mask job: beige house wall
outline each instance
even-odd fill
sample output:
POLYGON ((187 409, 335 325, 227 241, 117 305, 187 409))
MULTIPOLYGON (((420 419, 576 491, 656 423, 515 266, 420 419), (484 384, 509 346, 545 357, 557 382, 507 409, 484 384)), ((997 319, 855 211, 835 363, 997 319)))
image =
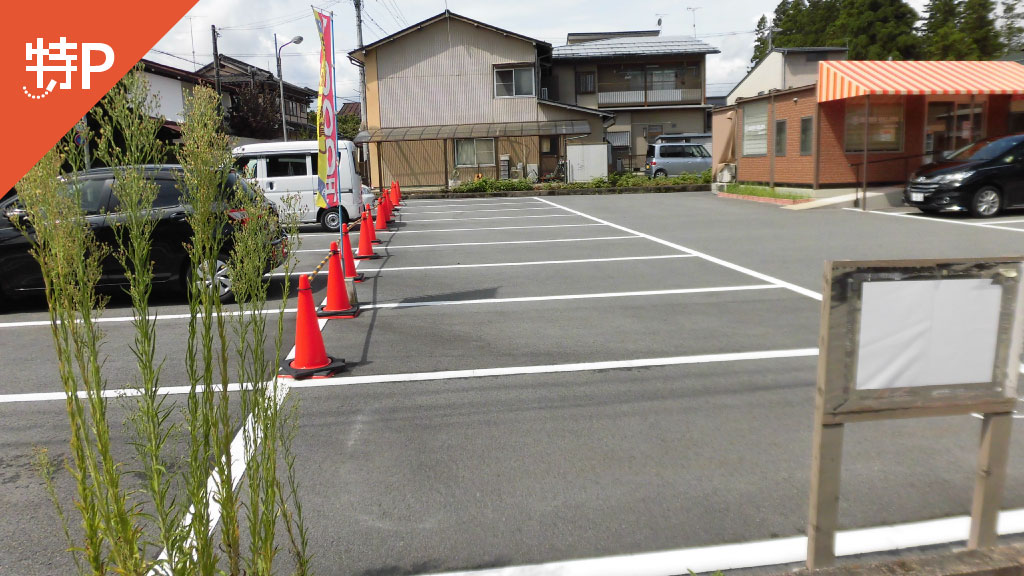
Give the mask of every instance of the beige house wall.
MULTIPOLYGON (((537 97, 498 98, 494 97, 494 65, 521 63, 536 67, 536 48, 532 43, 452 18, 438 21, 376 48, 377 80, 379 87, 380 118, 382 127, 393 127, 533 121, 537 119, 537 97)), ((535 93, 539 93, 539 82, 535 71, 535 93)))

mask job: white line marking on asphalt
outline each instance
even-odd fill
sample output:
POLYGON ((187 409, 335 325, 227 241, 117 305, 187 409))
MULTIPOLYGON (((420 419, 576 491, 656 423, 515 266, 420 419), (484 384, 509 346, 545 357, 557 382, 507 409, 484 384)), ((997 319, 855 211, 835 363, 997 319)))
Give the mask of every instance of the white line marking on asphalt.
POLYGON ((440 221, 456 221, 479 220, 514 219, 541 218, 572 217, 568 214, 552 214, 548 215, 504 216, 475 217, 453 218, 423 219, 412 219, 414 220, 403 219, 402 222, 411 223, 433 222, 440 221))
MULTIPOLYGON (((446 243, 411 245, 388 245, 386 250, 417 248, 425 248, 465 246, 505 245, 526 244, 539 244, 592 241, 632 239, 642 239, 642 237, 633 235, 627 235, 623 236, 611 236, 578 238, 535 240, 503 241, 446 243)), ((299 250, 292 250, 291 253, 301 253, 305 252, 318 253, 328 252, 328 248, 321 249, 299 250)))
MULTIPOLYGON (((711 363, 807 357, 815 356, 819 353, 815 347, 801 349, 776 350, 667 357, 582 363, 543 365, 411 373, 383 374, 326 378, 289 382, 290 388, 330 387, 360 384, 380 384, 474 378, 481 377, 575 372, 711 363)), ((65 400, 64 392, 0 394, 0 404, 9 403, 65 400)), ((123 389, 107 389, 103 394, 105 398, 133 397, 138 395, 138 390, 127 388, 123 389)), ((163 395, 183 395, 189 392, 189 386, 160 387, 159 393, 163 395)), ((242 390, 240 383, 229 384, 229 392, 242 390)), ((79 394, 84 398, 84 391, 79 394)))
MULTIPOLYGON (((0 323, 0 329, 11 328, 49 326, 50 320, 40 320, 38 321, 20 321, 0 323)), ((192 316, 188 313, 182 313, 180 314, 153 314, 148 317, 152 320, 162 321, 165 320, 187 319, 192 316)), ((134 321, 134 317, 130 316, 125 316, 121 317, 101 317, 93 320, 94 323, 125 323, 134 321)), ((222 312, 220 316, 227 317, 239 316, 242 313, 238 311, 228 312, 222 312)), ((270 315, 278 314, 281 310, 277 308, 271 309, 264 309, 263 312, 270 315)), ((285 308, 284 313, 292 313, 296 312, 296 308, 285 308)))
POLYGON ((586 214, 538 197, 537 200, 551 204, 574 214, 622 231, 643 237, 655 242, 698 257, 736 271, 765 281, 777 286, 820 301, 823 297, 819 293, 782 280, 695 250, 619 225, 586 214))
POLYGON ((705 288, 676 289, 607 293, 573 294, 569 295, 539 296, 440 301, 405 302, 372 304, 362 307, 368 309, 414 308, 418 307, 508 303, 613 298, 652 296, 687 294, 776 289, 782 287, 770 284, 762 285, 748 285, 705 288))
MULTIPOLYGON (((415 233, 434 233, 451 232, 474 231, 509 230, 532 230, 542 228, 560 228, 579 227, 602 226, 602 224, 586 223, 582 224, 541 225, 525 226, 491 227, 467 228, 445 229, 413 230, 402 230, 403 235, 415 233)), ((312 233, 305 236, 327 236, 336 237, 339 235, 332 233, 312 233)))
POLYGON ((408 245, 390 245, 386 247, 389 251, 395 249, 426 248, 462 246, 506 245, 525 244, 540 244, 574 242, 597 241, 611 240, 634 239, 641 239, 641 237, 632 235, 625 236, 611 236, 561 239, 533 240, 505 241, 475 242, 446 243, 432 244, 408 245))
POLYGON ((588 263, 634 261, 685 258, 690 258, 694 256, 685 254, 670 254, 665 255, 604 258, 562 260, 493 263, 440 265, 428 266, 392 267, 369 269, 363 269, 364 273, 386 273, 398 271, 415 271, 445 269, 504 267, 588 263))
MULTIPOLYGON (((692 571, 700 573, 724 570, 773 566, 806 561, 807 541, 805 535, 732 544, 715 545, 657 552, 633 554, 470 571, 440 573, 432 576, 534 576, 539 574, 556 576, 668 576, 692 571)), ((835 546, 838 557, 952 543, 965 541, 970 527, 970 519, 967 515, 948 518, 837 532, 835 546)), ((1000 511, 997 532, 1002 535, 1018 534, 1024 532, 1024 509, 1000 511)))
POLYGON ((403 204, 400 208, 408 206, 423 207, 429 207, 450 206, 454 207, 463 206, 479 206, 538 203, 533 197, 525 197, 520 201, 509 201, 505 200, 498 202, 470 202, 477 199, 457 199, 453 198, 447 199, 439 199, 438 202, 457 202, 454 204, 435 204, 428 200, 421 200, 411 201, 403 204))
POLYGON ((416 214, 450 214, 464 212, 492 212, 515 211, 551 210, 555 208, 546 206, 544 207, 516 208, 482 209, 484 210, 457 210, 435 211, 427 211, 407 212, 403 211, 403 215, 416 214))
MULTIPOLYGON (((975 227, 988 228, 998 230, 1020 232, 1024 232, 1024 229, 1001 226, 996 224, 992 224, 973 222, 967 222, 923 216, 912 213, 878 211, 874 210, 870 210, 865 213, 877 214, 894 217, 901 217, 923 222, 930 222, 961 225, 975 227)), ((843 208, 843 210, 858 212, 866 212, 856 208, 843 208)))

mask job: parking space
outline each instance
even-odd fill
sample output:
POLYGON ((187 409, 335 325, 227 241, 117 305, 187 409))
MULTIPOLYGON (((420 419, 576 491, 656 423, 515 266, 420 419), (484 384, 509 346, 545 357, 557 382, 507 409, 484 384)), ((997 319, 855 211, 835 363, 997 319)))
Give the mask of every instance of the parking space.
MULTIPOLYGON (((908 215, 862 214, 840 209, 800 212, 691 194, 407 201, 375 250, 382 257, 357 263, 368 279, 356 287, 364 310, 358 318, 325 322, 322 333, 328 353, 346 358, 350 370, 331 378, 293 382, 286 401, 299 403, 301 417, 295 444, 318 574, 417 574, 682 550, 802 535, 805 528, 822 266, 823 260, 1010 255, 1020 252, 1024 216, 943 226, 908 215)), ((841 528, 858 528, 963 515, 969 510, 978 421, 968 416, 851 427, 846 447, 841 528)), ((0 383, 0 483, 43 495, 24 458, 44 422, 53 422, 44 442, 60 445, 63 402, 22 396, 59 390, 43 309, 0 316, 0 365, 24 370, 0 383)), ((161 320, 161 354, 168 355, 164 386, 184 385, 177 358, 184 352, 184 304, 171 300, 155 306, 161 320)), ((53 573, 30 559, 41 538, 50 551, 61 548, 56 534, 17 535, 11 522, 0 520, 5 540, 18 543, 6 561, 17 574, 53 573)), ((130 377, 129 322, 108 323, 108 365, 121 381, 130 377)), ((311 272, 338 236, 304 229, 296 271, 311 272)), ((1005 508, 1024 508, 1024 438, 1017 427, 1005 508)), ((294 331, 294 298, 284 312, 285 334, 294 331)), ((324 273, 313 284, 315 302, 324 299, 324 273)), ((124 317, 126 311, 113 308, 106 317, 124 317)), ((37 522, 56 521, 39 512, 37 522)))

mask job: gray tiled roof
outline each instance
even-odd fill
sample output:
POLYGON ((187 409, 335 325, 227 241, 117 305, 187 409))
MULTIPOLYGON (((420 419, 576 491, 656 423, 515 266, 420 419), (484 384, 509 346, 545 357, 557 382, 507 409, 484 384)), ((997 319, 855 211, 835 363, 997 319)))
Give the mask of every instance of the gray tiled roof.
POLYGON ((691 36, 664 36, 662 37, 635 37, 615 38, 554 47, 553 52, 553 59, 590 58, 625 56, 692 54, 713 54, 721 52, 716 48, 691 36))

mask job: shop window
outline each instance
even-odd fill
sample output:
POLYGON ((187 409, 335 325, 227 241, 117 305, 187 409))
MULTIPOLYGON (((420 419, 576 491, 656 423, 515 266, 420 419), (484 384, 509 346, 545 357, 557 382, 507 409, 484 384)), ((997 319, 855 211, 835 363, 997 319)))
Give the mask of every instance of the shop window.
POLYGON ((805 156, 812 154, 813 138, 813 117, 807 116, 809 117, 802 117, 800 123, 800 155, 805 156))
POLYGON ((774 145, 774 156, 786 156, 787 124, 787 120, 778 120, 775 122, 774 145))
POLYGON ((743 123, 742 150, 743 156, 759 156, 767 154, 767 122, 768 102, 757 102, 743 105, 743 123))
POLYGON ((493 138, 481 138, 477 139, 455 139, 455 147, 456 167, 483 166, 491 166, 495 165, 495 151, 493 138))
MULTIPOLYGON (((902 150, 904 127, 903 103, 894 103, 880 104, 870 103, 870 116, 867 120, 867 151, 872 152, 898 152, 902 150)), ((865 120, 865 105, 861 103, 848 103, 846 109, 844 144, 846 153, 864 152, 865 120)))

